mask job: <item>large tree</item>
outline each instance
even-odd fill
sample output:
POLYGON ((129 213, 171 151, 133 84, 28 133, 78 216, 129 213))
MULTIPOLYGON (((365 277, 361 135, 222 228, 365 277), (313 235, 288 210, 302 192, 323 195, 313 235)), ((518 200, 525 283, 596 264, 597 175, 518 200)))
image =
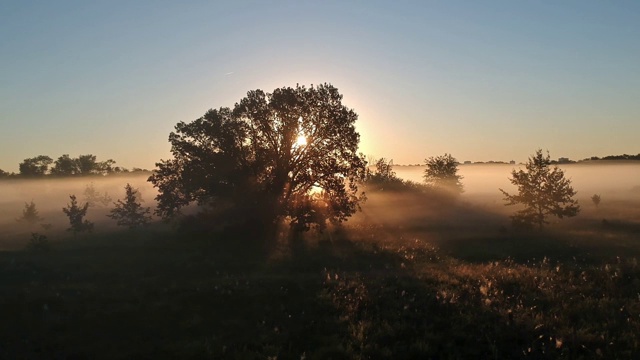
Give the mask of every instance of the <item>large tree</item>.
POLYGON ((22 163, 19 164, 19 171, 22 176, 32 177, 43 176, 46 174, 49 166, 53 161, 49 156, 41 155, 36 157, 24 159, 22 163))
POLYGON ((223 107, 217 110, 210 110, 202 117, 190 123, 179 122, 169 137, 173 159, 160 161, 149 179, 159 191, 156 213, 166 218, 176 214, 182 207, 194 202, 206 205, 236 221, 249 221, 257 227, 266 227, 282 218, 287 218, 296 229, 306 230, 313 225, 323 226, 328 221, 343 221, 356 211, 361 197, 357 190, 366 173, 366 162, 363 155, 358 154, 359 135, 354 126, 358 114, 342 105, 342 96, 334 86, 324 84, 308 88, 301 86, 279 88, 270 93, 259 90, 251 91, 231 109, 223 107))
POLYGON ((581 208, 573 198, 576 193, 571 185, 571 181, 564 176, 564 172, 556 166, 552 167, 549 154, 544 156, 542 150, 538 149, 525 165, 525 170, 513 170, 510 182, 518 188, 518 194, 512 195, 503 190, 499 189, 505 196, 506 205, 524 205, 524 209, 518 211, 511 217, 515 226, 526 227, 536 226, 540 229, 549 222, 545 219, 550 215, 560 218, 576 216, 581 208))

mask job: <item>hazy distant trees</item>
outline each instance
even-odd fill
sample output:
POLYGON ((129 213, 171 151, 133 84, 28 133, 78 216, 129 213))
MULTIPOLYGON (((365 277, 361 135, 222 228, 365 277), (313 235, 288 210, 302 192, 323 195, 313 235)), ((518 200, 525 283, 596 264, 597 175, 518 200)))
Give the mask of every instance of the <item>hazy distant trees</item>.
POLYGON ((592 201, 596 208, 598 207, 601 201, 601 196, 598 194, 594 194, 591 198, 592 201))
POLYGON ((114 203, 115 207, 107 216, 117 221, 117 225, 126 226, 130 229, 134 229, 140 226, 146 226, 151 219, 149 207, 142 207, 138 191, 132 187, 128 182, 125 188, 125 196, 124 200, 118 200, 114 203))
POLYGON ((91 184, 86 185, 84 192, 84 199, 87 204, 91 207, 101 204, 103 206, 107 206, 112 200, 107 191, 102 194, 96 189, 93 183, 89 183, 91 184))
POLYGON ((31 158, 24 159, 19 165, 19 171, 22 176, 29 177, 35 177, 44 176, 47 172, 49 165, 54 161, 48 156, 40 155, 35 157, 31 158))
POLYGON ((335 87, 325 84, 308 88, 301 86, 279 88, 270 93, 259 90, 251 91, 232 108, 211 109, 202 117, 190 123, 179 122, 169 137, 173 159, 160 161, 149 179, 158 190, 156 213, 164 217, 173 216, 184 206, 193 202, 209 205, 227 215, 227 219, 250 221, 255 228, 265 228, 282 218, 287 218, 294 229, 305 230, 314 225, 323 226, 326 221, 343 221, 357 210, 361 196, 358 192, 358 183, 364 179, 366 172, 364 156, 358 154, 359 135, 354 126, 358 114, 342 105, 342 96, 335 87))
POLYGON ((51 175, 64 176, 68 176, 77 174, 79 172, 78 167, 77 159, 71 158, 68 154, 64 154, 57 159, 54 163, 54 165, 51 170, 51 175))
POLYGON ((62 210, 67 216, 69 218, 70 226, 67 230, 73 232, 75 236, 77 233, 86 232, 90 232, 93 228, 93 223, 83 218, 86 216, 89 206, 88 202, 81 206, 78 206, 77 200, 75 195, 70 195, 71 202, 65 207, 62 210))
POLYGON ((463 192, 463 186, 461 182, 462 176, 457 174, 458 170, 458 162, 449 154, 445 153, 443 156, 430 157, 425 160, 426 168, 423 177, 425 181, 428 185, 446 190, 455 193, 459 193, 463 192))
POLYGON ((550 215, 560 218, 576 216, 580 210, 577 201, 572 198, 576 193, 571 185, 571 181, 564 177, 563 171, 556 166, 550 167, 551 161, 548 153, 544 156, 540 148, 528 161, 525 165, 526 170, 512 171, 510 182, 518 188, 518 194, 511 195, 502 189, 498 189, 505 195, 506 205, 524 204, 524 209, 518 211, 512 216, 513 224, 519 227, 530 227, 536 225, 539 229, 549 222, 545 219, 550 215))
POLYGON ((83 175, 100 174, 109 173, 112 169, 112 165, 116 162, 110 159, 104 162, 96 162, 97 156, 90 154, 81 155, 77 158, 78 174, 83 175))
POLYGON ((0 178, 5 178, 10 176, 10 173, 7 172, 1 169, 0 170, 0 178))
MULTIPOLYGON (((105 175, 117 171, 114 167, 115 161, 111 159, 101 162, 97 161, 97 156, 90 154, 81 155, 76 158, 69 157, 69 154, 64 154, 53 161, 50 157, 42 155, 32 158, 25 159, 19 166, 21 175, 27 177, 33 177, 46 175, 49 169, 49 165, 53 164, 50 170, 50 174, 56 176, 89 175, 105 175)), ((122 171, 121 167, 116 169, 122 171)))
POLYGON ((39 216, 39 212, 36 208, 36 204, 32 201, 29 203, 25 203, 25 207, 22 212, 22 216, 16 220, 19 222, 27 223, 29 226, 33 226, 39 222, 43 220, 43 218, 39 216))
POLYGON ((75 160, 77 164, 77 174, 82 175, 102 175, 107 174, 113 172, 113 166, 115 163, 115 161, 111 159, 102 162, 98 162, 96 156, 91 154, 87 154, 85 155, 81 155, 75 160))

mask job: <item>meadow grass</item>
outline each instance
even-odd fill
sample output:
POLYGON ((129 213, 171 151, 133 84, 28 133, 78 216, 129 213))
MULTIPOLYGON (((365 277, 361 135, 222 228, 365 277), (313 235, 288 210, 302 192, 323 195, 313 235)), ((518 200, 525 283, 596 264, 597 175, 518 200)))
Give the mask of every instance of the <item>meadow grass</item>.
POLYGON ((333 227, 321 234, 308 233, 294 248, 285 236, 267 251, 250 240, 226 234, 178 232, 161 223, 136 232, 112 230, 74 238, 61 232, 51 236, 50 251, 14 250, 0 252, 0 358, 19 359, 229 358, 234 359, 393 359, 405 358, 448 359, 592 359, 631 359, 640 357, 640 240, 632 216, 601 222, 601 213, 554 226, 542 232, 520 233, 509 228, 503 215, 464 203, 398 193, 372 194, 361 213, 342 226, 333 227))

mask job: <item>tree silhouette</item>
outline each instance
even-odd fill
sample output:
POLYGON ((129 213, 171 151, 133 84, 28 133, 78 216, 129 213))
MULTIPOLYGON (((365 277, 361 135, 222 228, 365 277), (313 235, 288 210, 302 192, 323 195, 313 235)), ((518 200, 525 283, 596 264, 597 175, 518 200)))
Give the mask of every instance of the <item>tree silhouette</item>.
POLYGON ((512 196, 503 190, 499 189, 505 196, 506 205, 522 204, 526 207, 512 216, 513 224, 520 227, 530 227, 536 224, 540 229, 549 222, 545 220, 549 214, 559 218, 576 216, 580 210, 577 201, 572 198, 576 193, 571 185, 571 181, 565 178, 563 171, 556 166, 550 167, 551 161, 549 155, 543 156, 542 150, 538 149, 535 155, 531 157, 525 165, 526 170, 513 170, 510 182, 518 187, 518 194, 512 196))
POLYGON ((591 198, 592 201, 597 209, 601 201, 601 196, 598 194, 594 194, 591 198))
POLYGON ((22 212, 22 216, 16 220, 19 222, 26 222, 30 227, 43 220, 39 215, 39 213, 34 202, 32 201, 29 203, 25 203, 25 207, 22 212))
POLYGON ((54 165, 51 170, 51 175, 66 176, 70 176, 79 173, 78 163, 77 159, 71 158, 68 154, 64 154, 57 159, 54 163, 54 165))
POLYGON ((425 159, 426 168, 423 177, 426 183, 431 186, 440 188, 455 193, 463 193, 463 186, 461 182, 462 176, 458 175, 457 176, 458 166, 457 160, 449 154, 445 153, 444 155, 425 159))
POLYGON ((326 221, 343 221, 357 210, 361 196, 358 192, 358 183, 363 180, 366 172, 364 156, 358 153, 359 134, 355 130, 356 113, 342 105, 342 96, 334 86, 324 84, 314 87, 306 88, 302 86, 279 88, 268 94, 260 90, 251 91, 232 108, 211 109, 202 117, 190 123, 179 122, 169 137, 173 159, 160 161, 149 179, 159 191, 156 213, 166 218, 175 214, 184 206, 193 202, 209 205, 233 219, 253 222, 255 228, 268 227, 279 219, 287 218, 296 229, 306 230, 313 225, 323 226, 326 221))
POLYGON ((139 195, 138 191, 132 187, 128 182, 125 188, 125 197, 124 201, 118 200, 114 203, 115 207, 107 216, 117 221, 117 225, 126 226, 130 229, 134 229, 140 226, 146 226, 151 219, 150 212, 150 207, 141 207, 141 199, 138 199, 139 195))
POLYGON ((71 202, 64 208, 62 210, 67 216, 69 218, 70 226, 66 231, 72 231, 75 235, 78 233, 87 231, 90 232, 93 228, 94 224, 84 219, 87 213, 89 206, 87 202, 81 207, 78 206, 76 196, 74 195, 70 195, 71 202))
POLYGON ((35 177, 44 176, 47 172, 49 165, 54 161, 48 156, 40 155, 36 157, 24 159, 23 162, 19 164, 19 171, 22 176, 29 177, 35 177))
POLYGON ((387 161, 385 157, 375 160, 375 170, 371 174, 371 180, 375 182, 387 182, 392 181, 397 179, 396 173, 393 170, 393 160, 387 161))
POLYGON ((10 176, 10 173, 7 172, 1 169, 0 170, 0 178, 5 178, 10 176))
POLYGON ((115 171, 113 166, 116 162, 111 159, 102 162, 98 162, 96 156, 91 154, 80 155, 78 158, 71 158, 68 154, 64 154, 55 161, 50 174, 60 176, 83 175, 105 175, 115 171))

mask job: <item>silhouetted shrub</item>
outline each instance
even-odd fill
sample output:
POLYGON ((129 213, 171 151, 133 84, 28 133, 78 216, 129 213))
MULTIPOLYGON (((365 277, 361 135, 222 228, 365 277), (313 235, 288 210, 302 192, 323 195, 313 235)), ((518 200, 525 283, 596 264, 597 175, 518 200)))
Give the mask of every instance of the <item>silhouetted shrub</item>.
POLYGON ((47 236, 35 232, 31 233, 31 237, 29 242, 26 247, 28 251, 43 252, 47 252, 51 250, 51 246, 47 236))
POLYGON ((70 226, 66 231, 72 231, 75 236, 77 233, 86 232, 91 232, 93 228, 94 224, 84 219, 87 213, 89 206, 87 202, 81 207, 78 206, 76 196, 74 195, 70 195, 71 202, 64 208, 62 210, 67 216, 69 218, 70 226))

